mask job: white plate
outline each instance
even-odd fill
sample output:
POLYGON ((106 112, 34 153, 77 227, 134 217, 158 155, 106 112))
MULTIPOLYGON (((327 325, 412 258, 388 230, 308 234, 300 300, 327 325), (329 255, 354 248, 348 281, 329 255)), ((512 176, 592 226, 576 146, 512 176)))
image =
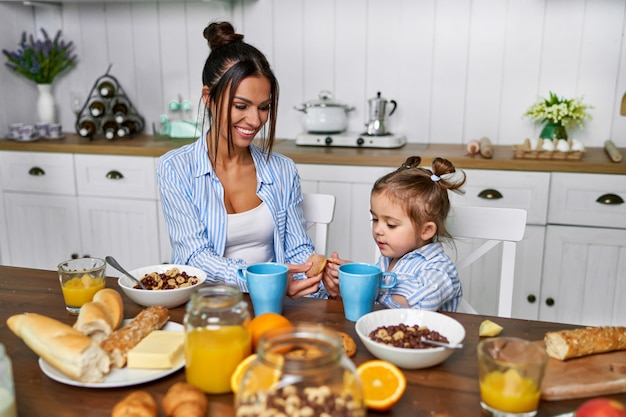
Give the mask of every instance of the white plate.
MULTIPOLYGON (((174 373, 183 368, 185 364, 184 358, 174 368, 168 369, 145 369, 113 368, 104 378, 103 382, 81 382, 70 378, 49 364, 41 358, 39 358, 39 365, 44 374, 56 381, 64 384, 82 387, 93 388, 116 388, 137 385, 159 379, 174 373)), ((167 322, 161 330, 176 331, 183 331, 183 325, 173 322, 167 322)))

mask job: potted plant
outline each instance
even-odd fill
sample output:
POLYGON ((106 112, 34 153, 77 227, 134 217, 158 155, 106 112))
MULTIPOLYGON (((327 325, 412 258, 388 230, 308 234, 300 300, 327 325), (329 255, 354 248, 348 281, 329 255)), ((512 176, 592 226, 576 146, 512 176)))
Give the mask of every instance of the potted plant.
POLYGON ((568 139, 566 128, 572 128, 576 124, 582 128, 584 127, 584 121, 592 119, 587 110, 593 107, 583 103, 581 98, 567 99, 557 96, 554 92, 549 92, 549 98, 541 98, 530 107, 523 115, 538 123, 545 123, 539 138, 551 140, 568 139))
POLYGON ((48 123, 54 122, 55 116, 54 101, 51 91, 52 82, 59 76, 76 65, 77 57, 73 52, 74 46, 73 42, 66 42, 61 39, 61 30, 57 32, 54 38, 50 38, 47 32, 42 28, 43 39, 37 39, 31 34, 27 36, 23 31, 17 51, 1 50, 7 58, 6 66, 15 73, 35 82, 38 87, 40 94, 37 104, 40 121, 48 123))

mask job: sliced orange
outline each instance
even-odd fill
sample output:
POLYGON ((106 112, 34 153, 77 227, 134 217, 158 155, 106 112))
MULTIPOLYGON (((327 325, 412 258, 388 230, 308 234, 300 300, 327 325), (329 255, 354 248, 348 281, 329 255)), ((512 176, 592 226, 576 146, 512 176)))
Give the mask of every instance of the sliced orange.
POLYGON ((357 372, 361 379, 363 387, 365 404, 369 409, 377 411, 386 411, 390 409, 399 401, 406 389, 406 379, 402 371, 393 364, 387 361, 381 360, 371 360, 361 364, 357 368, 357 372))
MULTIPOLYGON (((279 382, 281 375, 281 371, 280 370, 261 363, 256 363, 255 366, 246 383, 246 388, 248 392, 256 392, 262 390, 266 391, 274 387, 279 382)), ((244 376, 249 369, 251 365, 257 357, 257 354, 251 354, 240 362, 231 376, 230 385, 231 389, 234 394, 237 394, 239 387, 244 376)))
POLYGON ((260 337, 265 333, 270 330, 293 327, 293 324, 285 317, 276 313, 264 313, 253 318, 247 326, 251 336, 253 351, 256 351, 257 345, 260 337))
POLYGON ((257 355, 255 354, 251 354, 245 358, 239 363, 231 376, 230 385, 232 392, 236 394, 238 390, 239 385, 242 379, 250 364, 256 359, 257 355))

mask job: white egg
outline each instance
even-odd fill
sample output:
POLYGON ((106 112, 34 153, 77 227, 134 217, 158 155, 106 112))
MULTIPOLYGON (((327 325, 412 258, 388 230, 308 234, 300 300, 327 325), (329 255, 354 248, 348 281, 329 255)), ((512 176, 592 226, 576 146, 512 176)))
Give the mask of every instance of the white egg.
POLYGON ((570 148, 574 151, 584 151, 585 149, 584 145, 578 140, 574 139, 572 142, 572 148, 570 148))
POLYGON ((529 139, 530 143, 530 148, 533 150, 537 149, 538 141, 539 140, 535 138, 531 138, 529 139))
POLYGON ((570 149, 569 145, 567 141, 568 140, 561 139, 559 140, 558 140, 556 148, 559 151, 564 152, 568 152, 570 149))
POLYGON ((542 144, 542 148, 540 149, 547 151, 553 151, 554 149, 554 145, 552 141, 548 140, 544 140, 542 144))

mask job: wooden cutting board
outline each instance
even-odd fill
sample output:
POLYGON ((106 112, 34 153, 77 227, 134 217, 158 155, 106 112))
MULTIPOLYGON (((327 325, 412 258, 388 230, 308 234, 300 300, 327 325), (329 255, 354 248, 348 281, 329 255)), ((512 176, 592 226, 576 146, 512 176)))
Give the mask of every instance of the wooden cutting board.
POLYGON ((542 386, 542 400, 560 400, 591 397, 606 395, 617 393, 626 392, 626 351, 619 351, 571 359, 566 361, 549 358, 542 386))

